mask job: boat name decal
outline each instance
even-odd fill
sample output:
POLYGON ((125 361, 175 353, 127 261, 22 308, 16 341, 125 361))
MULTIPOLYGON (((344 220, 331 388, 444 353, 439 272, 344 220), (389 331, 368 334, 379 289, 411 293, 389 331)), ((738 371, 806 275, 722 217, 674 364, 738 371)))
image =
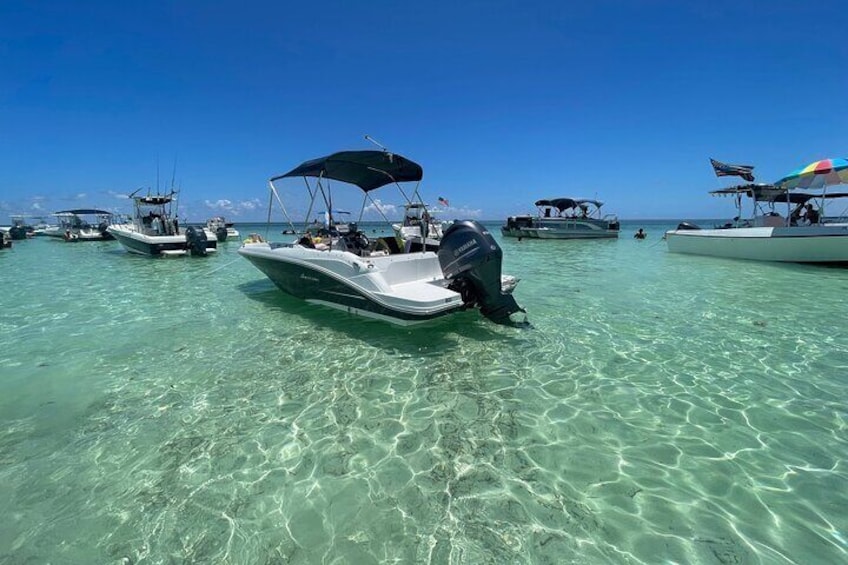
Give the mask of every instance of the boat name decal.
POLYGON ((314 282, 319 282, 319 279, 314 277, 311 277, 304 274, 301 274, 300 277, 302 279, 308 280, 314 282))

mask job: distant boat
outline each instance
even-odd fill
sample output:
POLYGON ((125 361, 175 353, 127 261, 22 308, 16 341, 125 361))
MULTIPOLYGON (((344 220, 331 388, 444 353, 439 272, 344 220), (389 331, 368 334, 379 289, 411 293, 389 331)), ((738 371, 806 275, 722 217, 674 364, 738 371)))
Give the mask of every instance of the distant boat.
POLYGON ((422 202, 412 202, 404 206, 405 214, 402 222, 392 224, 392 228, 406 251, 420 251, 423 247, 429 250, 437 251, 443 235, 443 222, 435 219, 426 204, 422 202))
POLYGON ((535 204, 538 209, 538 215, 528 215, 510 216, 500 230, 505 237, 539 239, 595 239, 618 238, 620 229, 620 224, 616 215, 602 213, 603 202, 589 199, 566 198, 559 198, 538 200, 535 204))
POLYGON ((45 228, 42 234, 50 237, 59 238, 69 242, 86 241, 99 241, 115 239, 106 229, 114 222, 114 214, 108 211, 95 209, 72 209, 53 213, 52 215, 57 218, 58 225, 45 228))
POLYGON ((11 222, 11 226, 7 227, 3 229, 9 236, 11 240, 24 240, 35 236, 35 227, 29 222, 27 218, 42 218, 39 216, 29 216, 20 214, 10 215, 11 222))
POLYGON ((692 223, 682 222, 676 229, 667 231, 665 237, 669 252, 729 258, 764 261, 810 263, 848 263, 848 218, 824 216, 833 199, 848 198, 848 193, 812 193, 793 192, 775 185, 752 183, 711 191, 713 195, 735 196, 738 213, 734 219, 722 225, 704 229, 692 223), (742 215, 743 197, 749 198, 753 204, 753 213, 747 217, 742 215), (810 209, 815 211, 814 217, 810 218, 810 209))
POLYGON ((217 237, 200 226, 179 227, 177 218, 171 214, 171 208, 176 192, 165 195, 132 196, 135 208, 130 222, 110 225, 107 230, 128 252, 148 256, 178 256, 183 255, 204 256, 217 249, 217 237))
POLYGON ((223 216, 214 216, 216 217, 209 218, 206 223, 206 229, 215 235, 218 242, 224 242, 228 240, 237 240, 241 234, 234 228, 234 224, 231 222, 227 222, 223 216))

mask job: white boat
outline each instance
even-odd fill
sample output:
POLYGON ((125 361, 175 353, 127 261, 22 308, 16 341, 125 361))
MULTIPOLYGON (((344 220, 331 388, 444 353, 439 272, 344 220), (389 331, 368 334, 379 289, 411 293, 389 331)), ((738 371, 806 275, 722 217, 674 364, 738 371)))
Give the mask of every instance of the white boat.
POLYGON ((129 222, 110 225, 107 230, 128 252, 148 256, 180 256, 184 255, 203 256, 217 249, 217 240, 214 234, 198 226, 180 227, 177 218, 170 213, 176 192, 165 195, 132 196, 134 207, 133 215, 129 222))
POLYGON ((681 223, 676 229, 666 232, 665 237, 670 252, 749 260, 808 263, 848 263, 848 219, 838 216, 826 216, 826 209, 833 206, 834 199, 848 197, 848 193, 826 193, 814 194, 795 192, 773 185, 753 183, 712 191, 713 195, 735 195, 738 212, 733 221, 706 229, 687 222, 681 223), (743 220, 742 207, 743 196, 753 201, 753 213, 743 220), (808 205, 819 210, 812 222, 802 215, 802 210, 809 209, 808 205))
POLYGON ((114 238, 106 229, 115 221, 112 212, 95 209, 74 209, 56 212, 51 214, 57 218, 58 224, 43 229, 42 235, 62 239, 69 242, 110 240, 114 238))
POLYGON ((41 235, 46 225, 43 216, 35 216, 24 214, 14 214, 8 217, 12 220, 11 225, 0 228, 0 230, 8 235, 11 240, 22 240, 41 235))
POLYGON ((523 311, 512 295, 517 279, 501 275, 502 251, 490 233, 479 223, 469 220, 455 222, 444 233, 437 251, 403 252, 393 236, 370 240, 357 228, 373 191, 387 185, 394 185, 405 195, 401 183, 420 182, 424 172, 419 165, 399 155, 384 151, 343 151, 306 162, 286 173, 270 179, 269 187, 294 232, 295 226, 282 203, 275 183, 288 178, 303 178, 310 198, 308 219, 317 199, 328 210, 333 210, 333 188, 330 181, 339 181, 345 189, 357 188, 364 195, 358 223, 337 223, 330 213, 327 230, 319 239, 307 233, 289 243, 246 243, 238 252, 260 270, 284 292, 316 304, 401 325, 413 325, 477 306, 484 316, 498 323, 509 323, 511 316, 523 311))
POLYGON ((590 199, 569 198, 539 199, 535 204, 538 209, 537 215, 529 215, 510 216, 501 229, 503 236, 510 237, 541 239, 602 239, 617 238, 620 230, 620 224, 615 214, 604 214, 601 210, 603 202, 590 199))
POLYGON ((426 249, 434 251, 438 249, 444 230, 444 224, 435 218, 426 204, 421 202, 406 203, 403 221, 399 223, 393 223, 392 227, 402 246, 406 252, 421 250, 423 244, 426 249))
POLYGON ((234 224, 231 222, 226 222, 225 218, 221 216, 217 216, 208 219, 206 223, 206 230, 214 234, 218 242, 224 242, 230 240, 236 240, 240 237, 240 233, 234 228, 234 224))

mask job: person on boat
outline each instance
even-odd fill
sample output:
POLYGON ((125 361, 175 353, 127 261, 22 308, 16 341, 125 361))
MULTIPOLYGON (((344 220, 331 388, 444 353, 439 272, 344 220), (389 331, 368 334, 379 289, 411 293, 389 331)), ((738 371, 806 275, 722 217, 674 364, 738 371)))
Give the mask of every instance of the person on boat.
POLYGON ((790 225, 797 225, 800 223, 802 216, 802 211, 806 208, 803 206, 799 206, 790 214, 790 225))
POLYGON ((812 203, 806 203, 806 210, 805 217, 810 225, 817 224, 819 221, 819 215, 818 211, 814 209, 812 203))
POLYGON ((646 234, 643 229, 644 228, 639 228, 637 232, 634 234, 634 238, 642 240, 641 239, 646 239, 646 234))

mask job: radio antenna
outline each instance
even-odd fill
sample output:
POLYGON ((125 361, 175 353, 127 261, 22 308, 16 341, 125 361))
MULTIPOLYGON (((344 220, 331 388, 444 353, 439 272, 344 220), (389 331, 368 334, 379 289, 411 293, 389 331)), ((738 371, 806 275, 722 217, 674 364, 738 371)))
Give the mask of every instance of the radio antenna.
POLYGON ((368 135, 367 134, 363 137, 366 137, 364 138, 380 148, 385 152, 388 152, 388 149, 384 146, 368 135))

